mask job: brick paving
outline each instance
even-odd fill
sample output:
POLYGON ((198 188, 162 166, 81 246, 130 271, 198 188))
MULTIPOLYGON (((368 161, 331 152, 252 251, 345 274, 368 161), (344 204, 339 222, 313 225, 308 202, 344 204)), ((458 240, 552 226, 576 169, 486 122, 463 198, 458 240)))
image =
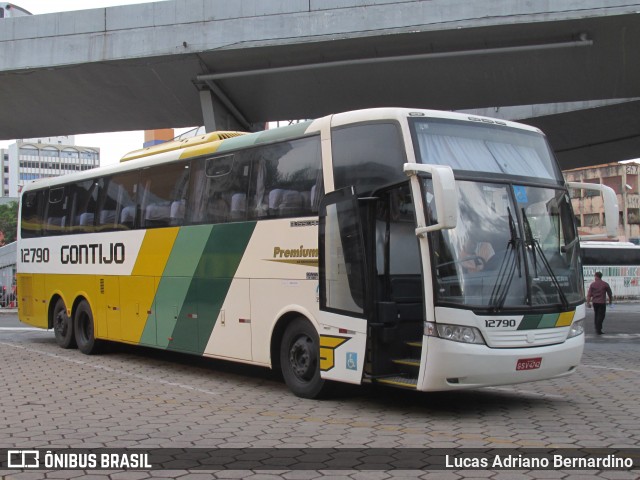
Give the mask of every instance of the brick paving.
MULTIPOLYGON (((366 387, 350 388, 325 401, 302 400, 292 395, 278 378, 267 370, 144 349, 117 346, 101 356, 86 356, 75 350, 58 349, 51 332, 26 330, 0 331, 0 448, 258 448, 519 448, 523 447, 562 448, 595 447, 624 448, 640 447, 640 343, 636 338, 602 339, 589 336, 582 365, 574 375, 558 380, 464 392, 425 394, 391 389, 366 387)), ((45 478, 124 479, 169 478, 194 479, 214 478, 287 479, 382 479, 393 478, 450 479, 466 478, 517 479, 547 478, 576 479, 580 478, 637 479, 640 471, 500 470, 421 471, 417 470, 361 471, 349 470, 227 470, 202 472, 197 470, 105 471, 24 471, 0 471, 4 479, 21 480, 45 478)))

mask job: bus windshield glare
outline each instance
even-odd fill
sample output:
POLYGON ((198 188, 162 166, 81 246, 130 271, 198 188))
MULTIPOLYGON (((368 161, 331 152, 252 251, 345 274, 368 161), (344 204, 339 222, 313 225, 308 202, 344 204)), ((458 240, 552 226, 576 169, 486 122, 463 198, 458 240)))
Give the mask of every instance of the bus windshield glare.
MULTIPOLYGON (((568 309, 583 300, 577 233, 573 221, 570 199, 563 189, 529 185, 522 177, 531 177, 531 184, 556 180, 556 167, 543 136, 532 132, 500 127, 429 120, 414 122, 414 140, 420 160, 424 163, 451 165, 457 171, 458 221, 456 228, 432 233, 430 239, 435 282, 436 300, 439 304, 453 304, 494 311, 505 309, 556 308, 568 309), (469 180, 465 173, 474 170, 493 174, 494 181, 469 180)), ((427 210, 433 216, 431 180, 424 178, 423 189, 427 210)))
POLYGON ((529 177, 548 180, 562 180, 561 174, 557 168, 545 138, 541 133, 491 124, 435 119, 414 119, 412 124, 417 161, 426 164, 448 165, 456 171, 471 171, 492 174, 500 174, 529 177))

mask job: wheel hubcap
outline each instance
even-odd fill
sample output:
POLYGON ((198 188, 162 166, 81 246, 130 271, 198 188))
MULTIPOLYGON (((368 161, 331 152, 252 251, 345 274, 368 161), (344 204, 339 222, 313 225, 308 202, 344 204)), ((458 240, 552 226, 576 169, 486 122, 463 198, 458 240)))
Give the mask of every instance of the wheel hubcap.
POLYGON ((55 317, 55 323, 54 328, 56 333, 57 333, 61 336, 65 336, 67 331, 68 325, 68 318, 65 313, 61 311, 55 317))
POLYGON ((300 379, 306 381, 310 380, 313 376, 315 369, 315 364, 313 352, 313 343, 311 339, 305 336, 301 336, 292 345, 289 354, 290 365, 294 374, 300 379))

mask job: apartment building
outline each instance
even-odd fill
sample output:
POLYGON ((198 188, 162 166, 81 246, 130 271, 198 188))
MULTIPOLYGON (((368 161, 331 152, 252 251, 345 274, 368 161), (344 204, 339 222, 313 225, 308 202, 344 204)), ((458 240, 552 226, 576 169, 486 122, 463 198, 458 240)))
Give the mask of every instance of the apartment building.
MULTIPOLYGON (((602 184, 610 187, 616 192, 619 208, 619 221, 618 236, 621 241, 629 241, 640 237, 640 195, 639 186, 640 164, 636 162, 628 162, 624 163, 614 163, 568 170, 563 172, 567 181, 602 184)), ((602 198, 597 191, 575 190, 571 193, 573 207, 578 221, 579 229, 582 234, 595 234, 604 233, 605 217, 602 198)))

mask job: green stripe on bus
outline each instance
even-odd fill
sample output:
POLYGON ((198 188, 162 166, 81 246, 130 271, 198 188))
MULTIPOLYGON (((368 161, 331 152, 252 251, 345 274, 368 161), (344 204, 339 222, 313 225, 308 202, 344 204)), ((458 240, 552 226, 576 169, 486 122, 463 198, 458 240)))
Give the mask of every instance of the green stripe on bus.
POLYGON ((153 312, 148 318, 141 339, 141 343, 149 345, 156 345, 167 348, 177 320, 177 313, 182 310, 184 300, 206 245, 210 237, 212 226, 208 225, 203 226, 185 227, 180 229, 173 247, 166 264, 156 292, 153 304, 153 312))
POLYGON ((192 280, 187 291, 172 334, 172 340, 167 348, 172 349, 193 351, 199 354, 203 354, 231 284, 244 253, 255 228, 256 222, 241 222, 215 225, 212 229, 199 261, 192 280))
POLYGON ((254 133, 226 139, 223 141, 216 151, 216 153, 221 153, 227 151, 250 147, 256 145, 304 136, 308 127, 312 122, 310 121, 300 122, 300 123, 274 129, 265 130, 261 132, 254 133))
POLYGON ((538 328, 539 323, 542 319, 542 315, 525 315, 519 326, 518 325, 518 330, 525 330, 534 329, 538 328))
POLYGON ((554 328, 556 325, 557 319, 558 321, 559 314, 555 313, 553 314, 544 314, 539 324, 538 328, 554 328))
POLYGON ((529 330, 533 329, 554 328, 556 324, 560 314, 554 313, 552 314, 541 314, 525 315, 523 319, 518 327, 518 330, 529 330))

